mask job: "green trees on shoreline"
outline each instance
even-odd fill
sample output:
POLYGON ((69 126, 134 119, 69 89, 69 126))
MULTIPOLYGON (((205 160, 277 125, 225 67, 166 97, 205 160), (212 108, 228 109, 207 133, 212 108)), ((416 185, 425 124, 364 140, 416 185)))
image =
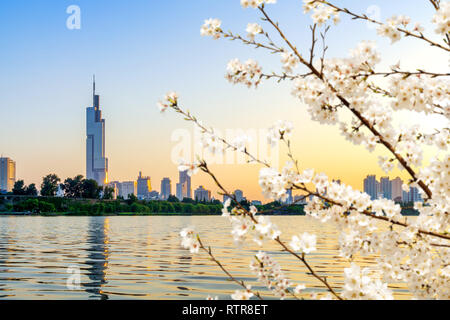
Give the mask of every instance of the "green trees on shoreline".
POLYGON ((151 200, 153 201, 137 200, 132 201, 124 200, 109 200, 75 199, 60 197, 23 197, 14 198, 11 202, 1 204, 6 200, 0 200, 0 211, 7 212, 27 212, 39 214, 44 213, 52 213, 64 215, 102 215, 126 213, 133 214, 154 214, 158 213, 193 214, 221 214, 222 205, 216 204, 192 203, 161 201, 151 200))

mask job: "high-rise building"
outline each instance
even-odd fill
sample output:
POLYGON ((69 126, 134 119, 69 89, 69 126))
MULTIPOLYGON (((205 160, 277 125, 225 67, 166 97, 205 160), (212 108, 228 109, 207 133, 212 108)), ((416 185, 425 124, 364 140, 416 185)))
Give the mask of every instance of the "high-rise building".
POLYGON ((142 172, 139 172, 139 175, 137 181, 137 197, 140 199, 147 199, 149 196, 149 194, 152 190, 151 185, 151 181, 150 177, 147 176, 147 177, 142 176, 142 172))
POLYGON ((234 194, 237 202, 240 202, 244 200, 243 191, 238 189, 234 191, 234 194))
POLYGON ((409 191, 410 192, 407 192, 403 191, 403 201, 404 203, 413 202, 422 202, 423 200, 420 194, 418 189, 414 187, 411 187, 409 191))
POLYGON ((382 197, 386 199, 392 199, 392 184, 389 178, 390 177, 383 177, 381 178, 380 179, 380 185, 382 197))
POLYGON ((197 201, 210 201, 211 199, 211 191, 207 190, 202 186, 200 186, 195 190, 194 194, 196 202, 197 201))
POLYGON ((96 180, 99 185, 104 186, 108 181, 108 160, 105 155, 105 121, 102 117, 100 106, 100 100, 99 95, 96 95, 95 90, 95 78, 94 76, 93 87, 93 106, 86 109, 86 131, 87 135, 86 144, 86 178, 96 180))
POLYGON ((292 189, 289 189, 285 192, 287 193, 287 197, 284 203, 288 205, 292 204, 294 201, 292 193, 292 189))
POLYGON ((167 200, 171 194, 171 180, 168 178, 163 178, 161 182, 161 200, 167 200))
MULTIPOLYGON (((188 175, 188 171, 187 170, 185 171, 180 171, 179 174, 179 178, 180 190, 183 190, 182 197, 183 198, 192 198, 191 179, 192 178, 188 175), (184 186, 183 188, 183 184, 187 184, 184 186)), ((177 192, 178 190, 178 183, 177 185, 177 192)), ((179 195, 176 196, 179 198, 181 198, 177 196, 179 195)))
POLYGON ((187 181, 184 181, 182 184, 181 182, 176 184, 176 197, 181 201, 185 198, 189 198, 187 197, 188 191, 188 186, 187 181))
POLYGON ((402 188, 403 182, 400 177, 396 177, 395 179, 391 181, 392 183, 392 200, 396 201, 397 202, 402 202, 402 188))
POLYGON ((121 182, 118 186, 118 195, 124 198, 124 199, 128 199, 131 194, 136 195, 136 187, 137 183, 134 181, 130 181, 126 182, 121 182))
POLYGON ((0 192, 11 192, 14 186, 16 178, 16 163, 12 160, 11 159, 6 157, 2 157, 1 159, 0 157, 0 192))
POLYGON ((378 198, 380 192, 380 188, 379 183, 376 179, 376 176, 374 175, 368 175, 364 180, 364 192, 371 196, 371 200, 374 200, 378 198))

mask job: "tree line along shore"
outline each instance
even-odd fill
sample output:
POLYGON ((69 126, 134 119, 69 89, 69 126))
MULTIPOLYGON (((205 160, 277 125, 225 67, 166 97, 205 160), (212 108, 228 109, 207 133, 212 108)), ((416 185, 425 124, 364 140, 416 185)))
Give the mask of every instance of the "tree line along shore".
MULTIPOLYGON (((34 215, 53 215, 82 216, 111 215, 221 215, 223 206, 219 199, 207 202, 186 198, 181 201, 176 197, 172 195, 166 200, 138 200, 134 194, 130 194, 128 199, 119 198, 113 199, 113 188, 99 186, 95 180, 84 179, 82 175, 78 175, 73 178, 66 178, 62 184, 60 178, 55 173, 44 176, 39 194, 34 184, 26 186, 23 180, 17 180, 11 193, 0 195, 0 214, 5 215, 27 214, 34 215), (58 189, 63 191, 63 196, 56 196, 58 189)), ((284 205, 277 201, 262 205, 256 206, 259 212, 268 215, 304 215, 304 204, 284 205)), ((402 204, 402 215, 416 215, 417 211, 413 209, 413 204, 402 204)), ((249 210, 250 204, 246 199, 239 204, 249 210)))
MULTIPOLYGON (((76 215, 80 216, 101 215, 195 215, 221 215, 223 206, 221 202, 217 200, 210 202, 203 202, 190 199, 184 199, 180 201, 175 197, 170 197, 168 201, 152 200, 139 200, 135 197, 126 200, 120 199, 114 200, 53 197, 27 196, 5 195, 0 197, 0 213, 5 214, 24 214, 47 215, 76 215)), ((280 204, 275 202, 257 207, 259 211, 265 211, 266 214, 304 214, 303 205, 297 205, 284 207, 280 204)), ((242 201, 241 205, 247 207, 251 206, 248 202, 242 201)))

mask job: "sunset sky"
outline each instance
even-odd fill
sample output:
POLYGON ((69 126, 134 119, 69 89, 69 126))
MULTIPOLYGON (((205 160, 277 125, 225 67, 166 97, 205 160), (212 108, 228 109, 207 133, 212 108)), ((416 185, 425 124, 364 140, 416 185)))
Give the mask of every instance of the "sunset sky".
MULTIPOLYGON (((178 180, 176 165, 172 161, 172 153, 177 144, 171 137, 176 130, 188 130, 193 137, 193 126, 171 112, 161 114, 155 104, 167 91, 174 90, 180 94, 180 103, 205 123, 224 131, 228 129, 258 130, 269 127, 278 119, 290 120, 294 125, 293 148, 303 168, 313 168, 362 190, 362 180, 368 174, 385 175, 377 166, 377 154, 383 154, 381 149, 372 154, 360 146, 353 146, 340 135, 337 127, 324 126, 312 121, 301 102, 290 95, 291 83, 279 84, 272 81, 265 82, 257 90, 229 84, 224 77, 227 62, 234 58, 258 60, 268 72, 280 70, 280 59, 260 49, 256 50, 236 42, 201 37, 199 30, 205 18, 215 17, 222 19, 222 28, 245 36, 247 22, 259 22, 256 10, 241 8, 239 0, 151 1, 88 0, 70 1, 39 0, 33 1, 18 0, 0 3, 0 70, 0 153, 15 160, 17 165, 17 178, 40 185, 43 176, 54 172, 63 178, 85 173, 85 109, 92 105, 92 76, 95 72, 103 116, 106 120, 106 153, 109 160, 109 180, 126 181, 136 179, 140 170, 151 177, 153 188, 159 191, 162 177, 171 177, 173 194, 178 180), (81 30, 70 30, 66 27, 67 7, 74 4, 81 8, 81 30)), ((392 45, 388 39, 377 37, 376 30, 361 22, 353 21, 343 16, 342 23, 330 30, 328 38, 328 57, 345 57, 360 40, 375 40, 384 58, 381 68, 385 69, 401 60, 403 68, 413 69, 424 66, 434 72, 448 62, 448 57, 416 40, 408 39, 392 45)), ((303 53, 309 50, 311 17, 304 15, 299 0, 280 0, 279 4, 266 6, 268 11, 303 53)), ((421 23, 434 38, 431 22, 433 7, 426 1, 347 1, 335 2, 364 14, 370 6, 377 5, 380 9, 380 19, 384 20, 394 14, 404 14, 421 23)), ((249 199, 262 199, 258 183, 258 165, 212 165, 218 177, 231 190, 241 188, 249 199)), ((398 118, 399 123, 411 124, 419 121, 429 130, 440 125, 439 120, 401 114, 398 118)), ((201 184, 212 190, 216 190, 209 178, 201 174, 193 176, 193 188, 201 184)), ((408 177, 395 169, 391 176, 408 177)))

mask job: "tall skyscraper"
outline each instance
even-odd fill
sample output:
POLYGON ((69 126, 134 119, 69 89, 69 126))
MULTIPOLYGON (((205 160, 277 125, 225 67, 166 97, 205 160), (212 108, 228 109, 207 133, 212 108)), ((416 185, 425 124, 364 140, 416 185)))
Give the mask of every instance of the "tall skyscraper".
POLYGON ((391 181, 392 183, 392 200, 396 201, 397 202, 402 202, 402 188, 403 182, 400 177, 396 177, 395 179, 391 181))
POLYGON ((6 158, 2 158, 4 157, 0 158, 0 192, 11 192, 14 186, 16 178, 16 164, 12 159, 5 157, 6 158))
POLYGON ((139 172, 139 176, 137 180, 137 197, 140 199, 146 199, 148 198, 150 193, 152 190, 151 185, 151 181, 150 177, 146 177, 142 176, 142 172, 139 172))
POLYGON ((287 197, 285 201, 283 202, 288 205, 293 204, 294 200, 292 193, 292 189, 289 189, 285 192, 287 193, 287 197))
POLYGON ((98 184, 102 186, 108 183, 108 160, 105 156, 105 121, 102 117, 100 106, 99 95, 96 95, 95 90, 95 77, 94 75, 93 86, 93 107, 88 107, 86 110, 86 131, 87 135, 86 144, 86 178, 96 180, 98 184))
POLYGON ((379 183, 376 179, 376 176, 374 175, 368 175, 364 180, 364 192, 371 196, 371 200, 373 200, 377 199, 379 194, 380 188, 379 183))
POLYGON ((187 181, 184 181, 182 184, 181 182, 176 184, 176 196, 181 202, 184 198, 188 198, 187 195, 188 194, 187 181))
POLYGON ((167 200, 171 194, 171 180, 168 178, 163 178, 161 182, 161 199, 163 200, 167 200))
MULTIPOLYGON (((189 172, 187 170, 185 171, 180 171, 179 174, 179 182, 181 190, 185 188, 185 193, 182 194, 183 198, 192 198, 191 179, 187 172, 189 172), (184 187, 182 186, 185 182, 186 186, 184 187)), ((177 187, 177 192, 178 190, 178 185, 177 187)))
POLYGON ((392 184, 389 178, 390 177, 384 177, 380 178, 380 185, 382 196, 383 198, 388 199, 392 199, 392 184))

